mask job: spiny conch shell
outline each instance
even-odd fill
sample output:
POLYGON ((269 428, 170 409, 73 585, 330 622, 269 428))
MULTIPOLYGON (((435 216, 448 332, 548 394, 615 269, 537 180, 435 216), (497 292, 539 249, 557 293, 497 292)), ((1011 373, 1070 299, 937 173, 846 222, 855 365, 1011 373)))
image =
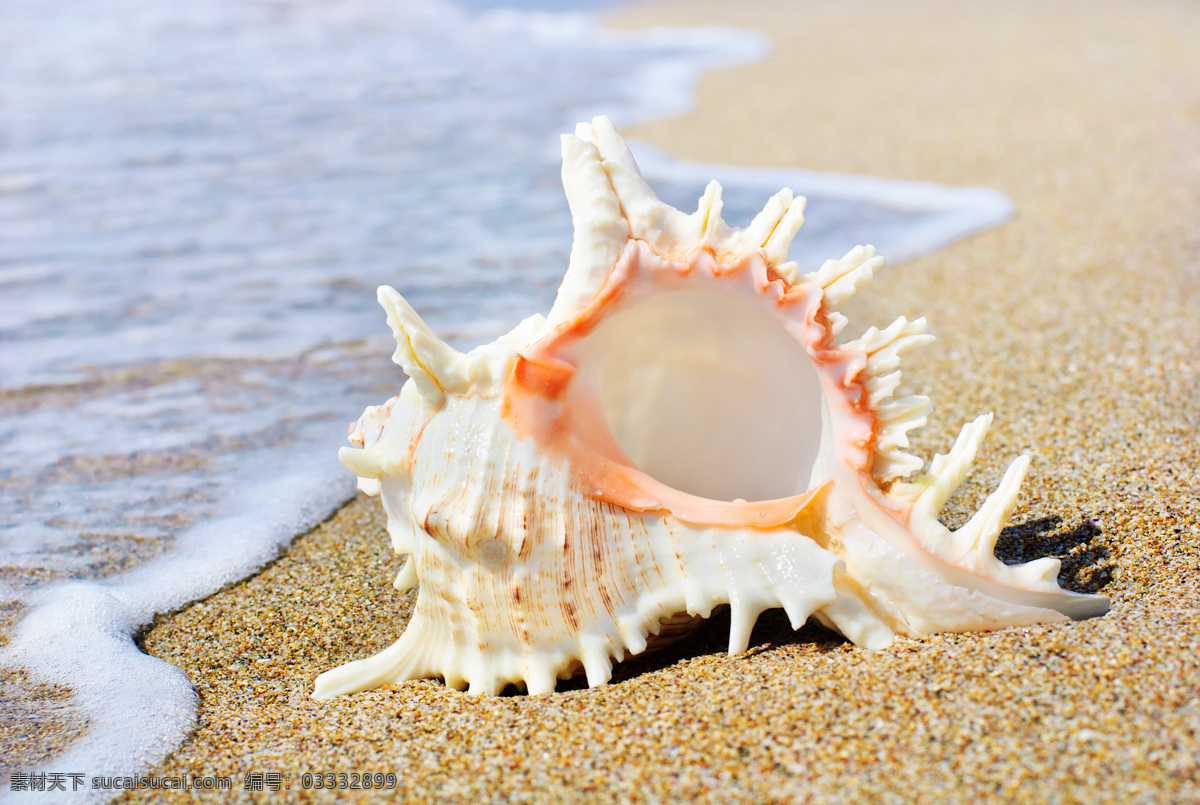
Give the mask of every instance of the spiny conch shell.
POLYGON ((1107 610, 1107 599, 1060 590, 1057 558, 1008 567, 993 555, 995 544, 1013 509, 1029 458, 1019 457, 978 513, 954 532, 939 523, 938 512, 966 474, 992 419, 990 413, 965 426, 949 453, 936 456, 923 476, 905 482, 924 462, 906 451, 909 431, 925 423, 931 404, 925 396, 894 397, 903 353, 932 339, 923 320, 899 320, 844 344, 834 342, 847 320, 836 311, 884 263, 870 245, 803 276, 786 248, 802 223, 804 200, 783 189, 743 231, 721 221, 721 187, 713 181, 691 216, 660 202, 643 179, 627 147, 605 118, 563 137, 563 179, 576 231, 569 266, 549 317, 534 316, 497 341, 462 355, 439 340, 395 290, 383 286, 378 295, 398 344, 394 359, 410 377, 397 397, 362 414, 340 456, 370 494, 381 492, 394 550, 409 556, 395 586, 421 585, 411 618, 400 640, 382 652, 323 673, 315 682, 318 699, 429 676, 473 694, 497 694, 509 683, 543 694, 582 669, 591 687, 610 680, 613 660, 642 652, 664 626, 729 605, 731 655, 746 651, 753 623, 763 610, 782 607, 796 629, 812 616, 863 648, 882 649, 894 636, 982 630, 1095 616, 1107 610))

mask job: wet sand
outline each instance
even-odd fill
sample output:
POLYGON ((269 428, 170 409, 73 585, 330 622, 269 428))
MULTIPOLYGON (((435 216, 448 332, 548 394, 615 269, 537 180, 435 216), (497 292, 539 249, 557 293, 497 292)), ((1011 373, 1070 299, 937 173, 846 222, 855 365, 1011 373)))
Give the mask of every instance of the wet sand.
POLYGON ((917 441, 925 455, 948 448, 961 423, 991 409, 998 415, 975 473, 943 513, 951 527, 966 521, 1015 455, 1028 450, 1035 460, 1020 504, 998 550, 1005 559, 1061 556, 1066 586, 1110 595, 1112 612, 1088 622, 898 641, 885 651, 861 651, 816 626, 793 633, 775 612, 762 616, 745 656, 723 655, 728 619, 716 618, 691 639, 668 650, 618 665, 611 685, 534 697, 473 698, 420 680, 322 703, 309 698, 316 673, 390 645, 402 628, 414 598, 389 586, 400 564, 390 553, 377 502, 360 498, 308 535, 262 574, 163 619, 144 638, 145 649, 185 669, 203 700, 198 729, 157 773, 232 775, 239 798, 270 797, 242 790, 243 774, 277 772, 288 777, 290 799, 375 799, 373 791, 301 791, 305 772, 394 773, 400 797, 415 801, 1179 802, 1200 800, 1200 497, 1195 354, 1200 338, 1200 7, 1179 3, 845 3, 697 2, 638 5, 615 16, 614 25, 720 23, 761 29, 771 35, 776 53, 766 62, 707 75, 695 113, 625 131, 680 158, 747 165, 788 166, 998 188, 1012 197, 1017 213, 1010 223, 883 273, 854 300, 852 326, 884 325, 897 315, 926 316, 939 340, 906 363, 906 385, 933 398, 937 410, 917 441))

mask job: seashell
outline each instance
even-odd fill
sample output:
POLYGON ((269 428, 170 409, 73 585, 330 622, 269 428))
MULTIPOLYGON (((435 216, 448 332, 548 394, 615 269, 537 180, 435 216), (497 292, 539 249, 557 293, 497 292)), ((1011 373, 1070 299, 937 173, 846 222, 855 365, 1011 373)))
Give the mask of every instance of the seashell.
POLYGON ((472 694, 496 694, 510 683, 540 694, 582 670, 590 687, 610 680, 613 661, 642 652, 655 637, 729 606, 731 655, 745 651, 758 614, 781 606, 796 629, 812 616, 863 648, 885 648, 895 635, 919 636, 1086 618, 1106 612, 1108 599, 1060 590, 1054 557, 1009 567, 994 556, 995 543, 1014 506, 1029 457, 1018 457, 978 513, 954 532, 938 521, 937 513, 968 472, 991 421, 990 413, 965 426, 953 447, 912 480, 925 462, 908 452, 908 432, 924 423, 932 405, 925 396, 895 397, 903 355, 932 339, 924 320, 900 320, 840 344, 834 341, 847 321, 837 310, 885 261, 864 245, 806 275, 786 255, 802 221, 805 200, 784 189, 742 230, 721 221, 721 186, 713 181, 690 216, 656 199, 625 144, 604 117, 563 138, 563 180, 576 230, 568 269, 548 317, 528 318, 505 337, 463 355, 440 341, 398 292, 383 286, 378 295, 398 344, 393 358, 409 376, 398 397, 365 411, 339 455, 366 492, 381 494, 394 549, 409 556, 395 583, 402 590, 421 583, 413 612, 401 639, 380 654, 324 672, 315 682, 318 699, 417 678, 437 677, 472 694))

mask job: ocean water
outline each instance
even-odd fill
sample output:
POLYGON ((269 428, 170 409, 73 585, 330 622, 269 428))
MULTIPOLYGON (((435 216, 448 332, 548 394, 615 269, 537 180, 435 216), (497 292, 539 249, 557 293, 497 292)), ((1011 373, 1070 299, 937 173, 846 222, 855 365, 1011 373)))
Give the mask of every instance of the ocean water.
MULTIPOLYGON (((153 617, 253 572, 354 493, 354 478, 335 461, 349 421, 397 391, 402 381, 373 289, 387 283, 401 291, 444 338, 463 349, 493 339, 533 312, 548 310, 570 253, 571 221, 559 180, 558 134, 599 113, 621 125, 687 110, 702 71, 766 56, 767 42, 751 32, 701 28, 615 34, 598 28, 599 2, 564 4, 356 0, 216 0, 195 4, 124 0, 0 0, 0 608, 10 640, 0 651, 0 667, 28 667, 38 679, 70 686, 92 730, 47 768, 111 775, 133 774, 169 753, 194 723, 195 697, 182 672, 137 650, 130 636, 153 617)), ((791 252, 806 270, 869 241, 894 263, 1006 219, 1009 201, 991 191, 805 172, 683 164, 634 142, 635 155, 663 199, 690 210, 711 177, 725 184, 725 218, 742 225, 783 185, 809 197, 807 221, 791 252)))

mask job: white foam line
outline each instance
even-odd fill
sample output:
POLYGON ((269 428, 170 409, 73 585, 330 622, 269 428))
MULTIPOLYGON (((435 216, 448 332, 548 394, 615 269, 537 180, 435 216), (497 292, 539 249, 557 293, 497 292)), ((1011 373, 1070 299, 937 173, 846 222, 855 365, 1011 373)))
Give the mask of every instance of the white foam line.
MULTIPOLYGON (((608 116, 619 129, 660 119, 687 114, 695 108, 695 90, 700 77, 707 72, 765 60, 771 53, 771 39, 760 32, 724 26, 669 27, 663 26, 634 31, 618 31, 601 28, 601 17, 592 13, 555 14, 551 15, 510 12, 498 12, 488 16, 494 22, 501 20, 515 28, 522 28, 535 38, 551 41, 578 40, 593 48, 615 48, 644 47, 648 51, 659 49, 680 51, 674 54, 663 53, 643 62, 629 81, 638 91, 624 103, 580 103, 560 123, 560 131, 573 131, 576 123, 600 115, 608 116)), ((561 160, 561 148, 557 137, 547 139, 545 159, 556 164, 561 160)))
MULTIPOLYGON (((770 38, 760 32, 721 26, 699 26, 691 28, 660 27, 637 31, 600 31, 601 43, 606 40, 623 45, 638 44, 651 48, 690 46, 694 51, 677 57, 657 59, 644 65, 634 80, 640 91, 639 102, 627 109, 604 111, 619 127, 685 114, 695 109, 696 84, 705 72, 763 61, 771 54, 770 38)), ((577 120, 590 120, 593 115, 584 115, 577 120)))
MULTIPOLYGON (((182 533, 169 553, 110 580, 51 584, 29 597, 30 608, 0 656, 0 666, 27 668, 39 681, 71 687, 81 715, 88 720, 88 731, 68 752, 50 761, 41 771, 86 772, 85 786, 77 791, 55 792, 53 801, 75 803, 105 801, 116 792, 90 789, 91 776, 128 776, 144 773, 182 743, 196 722, 197 698, 184 672, 164 661, 140 652, 132 637, 156 615, 205 597, 263 567, 299 534, 313 527, 354 495, 354 482, 326 449, 317 457, 310 451, 270 451, 271 462, 317 470, 304 479, 286 471, 243 489, 224 514, 182 533)), ((47 801, 45 792, 0 793, 2 799, 47 801)))
POLYGON ((640 142, 630 142, 644 176, 651 180, 688 181, 702 186, 715 176, 729 184, 762 185, 768 195, 787 185, 797 194, 838 200, 867 202, 897 210, 936 214, 906 228, 905 237, 886 244, 873 244, 893 263, 928 253, 968 235, 1003 223, 1012 217, 1014 209, 1010 198, 997 190, 980 187, 953 187, 929 182, 887 179, 873 176, 830 173, 799 169, 752 168, 726 165, 675 161, 650 145, 640 142))

